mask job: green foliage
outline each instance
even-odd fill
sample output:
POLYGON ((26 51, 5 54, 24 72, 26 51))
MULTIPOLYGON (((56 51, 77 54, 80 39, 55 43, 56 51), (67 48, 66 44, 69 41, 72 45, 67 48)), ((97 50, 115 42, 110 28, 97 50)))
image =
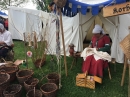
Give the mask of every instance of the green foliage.
MULTIPOLYGON (((110 68, 112 77, 111 81, 109 78, 107 69, 106 71, 105 69, 104 73, 103 82, 102 84, 96 83, 96 89, 93 90, 88 88, 80 87, 76 86, 75 81, 76 83, 76 77, 77 73, 81 73, 82 61, 83 61, 82 58, 78 58, 77 62, 78 63, 74 65, 70 71, 70 68, 72 64, 73 58, 71 57, 67 57, 68 77, 65 73, 65 68, 63 64, 63 56, 61 60, 62 66, 61 81, 62 87, 57 92, 57 96, 55 97, 128 97, 128 71, 127 69, 125 78, 124 82, 124 85, 122 86, 120 86, 121 82, 123 68, 123 64, 116 63, 114 64, 110 64, 110 68), (114 72, 114 66, 116 66, 116 72, 114 72)), ((40 80, 48 74, 48 73, 57 72, 56 57, 51 55, 48 55, 46 59, 46 64, 40 69, 36 68, 33 64, 31 60, 32 59, 28 59, 28 64, 30 69, 33 69, 34 73, 34 77, 38 78, 40 80), (52 59, 53 56, 54 58, 54 60, 50 60, 52 59), (53 65, 55 67, 52 69, 53 65)), ((15 45, 14 49, 15 53, 15 60, 18 59, 25 59, 24 44, 23 42, 19 41, 14 41, 15 45)), ((39 89, 41 85, 46 83, 47 81, 47 79, 45 78, 41 81, 40 81, 38 89, 39 89)), ((26 66, 20 65, 20 69, 26 68, 26 66)), ((23 93, 22 97, 25 97, 26 93, 23 89, 23 93)))
POLYGON ((48 7, 48 5, 54 0, 32 0, 33 2, 37 4, 37 9, 40 10, 44 11, 49 12, 48 7))
POLYGON ((21 6, 23 4, 28 2, 28 0, 0 0, 0 9, 3 10, 7 10, 7 7, 10 6, 21 6))

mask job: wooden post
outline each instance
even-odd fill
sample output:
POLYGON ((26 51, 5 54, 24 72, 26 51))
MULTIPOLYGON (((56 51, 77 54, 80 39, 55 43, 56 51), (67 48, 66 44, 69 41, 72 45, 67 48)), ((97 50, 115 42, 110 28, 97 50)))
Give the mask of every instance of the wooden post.
POLYGON ((125 61, 124 59, 124 65, 122 77, 121 84, 122 87, 124 83, 125 74, 127 66, 127 62, 128 60, 124 54, 125 61))
POLYGON ((66 57, 65 44, 64 39, 63 26, 62 21, 62 17, 61 8, 59 8, 60 18, 60 24, 62 37, 63 48, 64 52, 64 62, 66 75, 67 77, 67 70, 66 57))
POLYGON ((130 64, 128 64, 129 68, 129 77, 128 88, 128 97, 130 97, 130 64))
POLYGON ((25 33, 23 33, 24 39, 24 43, 25 55, 25 59, 26 61, 25 62, 28 70, 28 60, 27 56, 26 52, 27 54, 26 43, 26 39, 25 41, 26 37, 25 39, 25 33))

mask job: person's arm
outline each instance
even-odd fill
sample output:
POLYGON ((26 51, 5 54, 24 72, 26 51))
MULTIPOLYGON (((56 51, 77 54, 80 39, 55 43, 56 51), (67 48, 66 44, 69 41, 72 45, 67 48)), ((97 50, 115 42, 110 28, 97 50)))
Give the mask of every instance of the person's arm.
POLYGON ((4 39, 4 43, 6 43, 6 45, 11 46, 13 42, 12 41, 12 37, 10 31, 7 35, 5 41, 4 39))
POLYGON ((105 46, 101 48, 98 48, 98 52, 99 51, 107 52, 110 51, 110 47, 111 48, 110 44, 105 44, 105 46))

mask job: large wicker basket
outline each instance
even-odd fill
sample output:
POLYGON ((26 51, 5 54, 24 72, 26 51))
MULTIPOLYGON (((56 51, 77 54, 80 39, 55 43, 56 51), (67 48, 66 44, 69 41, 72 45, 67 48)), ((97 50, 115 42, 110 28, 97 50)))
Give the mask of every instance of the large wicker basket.
POLYGON ((16 78, 16 72, 20 69, 16 66, 9 66, 4 65, 0 66, 0 71, 5 72, 3 73, 8 73, 10 76, 10 81, 13 82, 16 78))
POLYGON ((27 79, 32 77, 33 73, 33 71, 28 69, 24 69, 26 70, 19 70, 16 74, 18 80, 20 84, 24 85, 24 81, 28 80, 27 79))
POLYGON ((34 89, 35 86, 36 88, 39 81, 37 78, 30 78, 28 79, 24 82, 24 87, 26 91, 27 92, 32 89, 34 89))
POLYGON ((59 74, 55 73, 51 73, 46 76, 46 77, 49 83, 54 83, 58 85, 59 85, 59 74))
POLYGON ((0 73, 0 97, 3 97, 3 91, 6 89, 10 82, 10 75, 6 73, 0 73))
POLYGON ((61 8, 65 6, 66 2, 66 0, 54 0, 55 4, 59 7, 61 8))
POLYGON ((20 84, 13 84, 11 85, 10 85, 3 91, 4 97, 21 97, 22 87, 20 84))
POLYGON ((42 97, 42 92, 40 90, 36 89, 35 90, 33 89, 31 90, 29 90, 26 95, 26 97, 42 97))
POLYGON ((56 97, 56 93, 58 88, 56 84, 54 83, 47 83, 43 85, 40 87, 40 89, 42 92, 44 96, 45 97, 56 97))
POLYGON ((120 43, 120 47, 122 48, 123 52, 130 61, 130 34, 128 34, 120 43))

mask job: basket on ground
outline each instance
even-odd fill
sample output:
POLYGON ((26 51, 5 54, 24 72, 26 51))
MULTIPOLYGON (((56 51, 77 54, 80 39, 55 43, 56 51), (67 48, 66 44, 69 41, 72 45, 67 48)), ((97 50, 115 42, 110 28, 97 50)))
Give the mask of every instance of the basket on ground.
POLYGON ((76 85, 82 87, 86 87, 91 89, 95 89, 95 82, 102 83, 102 79, 96 76, 87 76, 83 73, 84 74, 78 74, 76 77, 76 85))
POLYGON ((24 83, 24 87, 27 92, 32 89, 34 89, 34 87, 36 87, 39 81, 37 78, 31 78, 27 79, 24 83))
POLYGON ((0 73, 0 97, 3 97, 3 91, 6 89, 10 82, 10 75, 6 73, 0 73))
POLYGON ((4 97, 21 97, 22 87, 20 84, 11 84, 13 85, 9 85, 3 92, 4 97))
POLYGON ((35 90, 33 89, 31 90, 29 90, 26 95, 26 97, 42 97, 42 92, 40 90, 36 89, 35 90))
POLYGON ((32 77, 33 73, 33 71, 28 69, 23 69, 25 70, 19 70, 16 74, 17 78, 19 82, 19 83, 23 85, 25 83, 23 82, 27 80, 27 79, 32 77))
POLYGON ((59 83, 59 74, 55 73, 51 73, 46 76, 46 77, 49 83, 54 83, 58 85, 59 83))
POLYGON ((40 88, 40 89, 42 92, 44 96, 45 97, 56 97, 56 93, 58 88, 56 84, 54 83, 45 83, 47 84, 43 84, 40 88))
POLYGON ((15 80, 16 78, 16 72, 19 70, 17 66, 9 66, 3 65, 1 66, 0 67, 0 71, 5 72, 3 73, 8 73, 10 76, 10 80, 11 82, 15 80))

